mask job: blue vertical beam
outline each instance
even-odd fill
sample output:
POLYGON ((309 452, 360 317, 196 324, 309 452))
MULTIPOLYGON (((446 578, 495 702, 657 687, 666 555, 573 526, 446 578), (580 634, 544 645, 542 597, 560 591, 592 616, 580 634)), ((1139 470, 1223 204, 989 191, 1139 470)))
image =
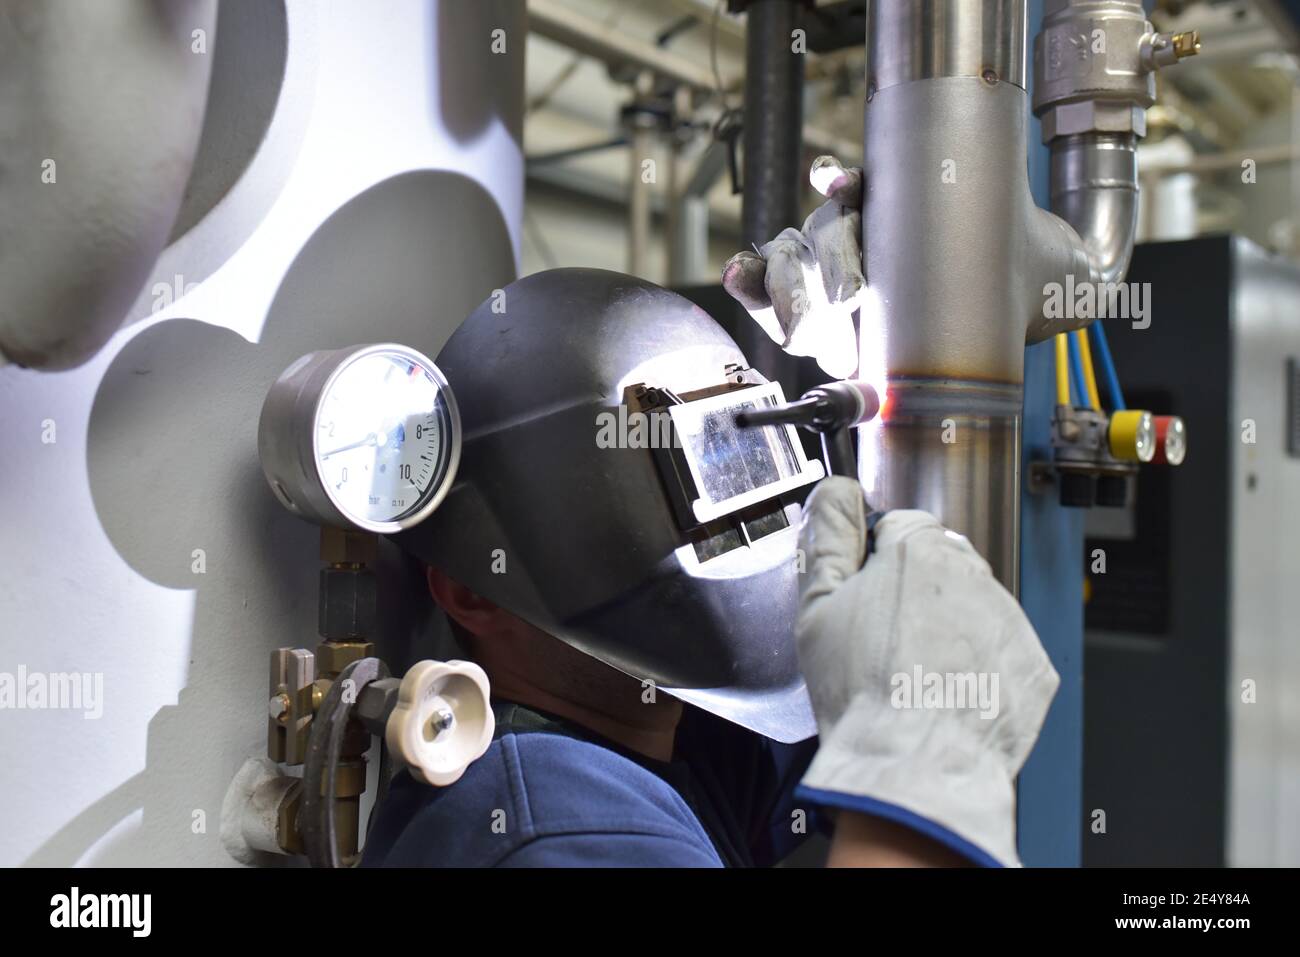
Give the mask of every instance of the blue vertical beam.
MULTIPOLYGON (((1082 802, 1083 707, 1083 624, 1082 605, 1084 511, 1060 507, 1055 494, 1033 495, 1027 492, 1027 481, 1022 481, 1021 558, 1020 598, 1062 681, 1039 739, 1020 776, 1018 792, 1019 849, 1025 866, 1079 866, 1084 813, 1082 802)), ((1024 437, 1022 477, 1027 479, 1031 460, 1050 458, 1050 423, 1055 394, 1053 344, 1049 341, 1026 349, 1024 437)), ((1031 188, 1038 205, 1048 206, 1048 151, 1041 144, 1038 122, 1031 117, 1029 159, 1031 188)), ((1029 0, 1029 40, 1036 36, 1042 19, 1042 0, 1029 0)))

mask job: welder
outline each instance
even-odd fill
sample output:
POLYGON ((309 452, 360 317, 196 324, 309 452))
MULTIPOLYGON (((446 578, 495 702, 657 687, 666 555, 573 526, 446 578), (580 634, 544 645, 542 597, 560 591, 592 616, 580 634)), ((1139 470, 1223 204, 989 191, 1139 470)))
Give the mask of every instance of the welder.
MULTIPOLYGON (((519 280, 470 315, 437 358, 463 409, 465 437, 458 483, 432 518, 397 539, 428 565, 428 587, 468 654, 490 675, 497 726, 495 742, 455 785, 436 790, 399 775, 369 835, 364 862, 373 865, 520 866, 740 866, 777 864, 818 826, 831 832, 831 865, 1016 865, 1015 778, 1037 736, 1059 679, 1022 611, 967 540, 918 510, 871 515, 858 481, 837 474, 820 482, 801 510, 796 492, 824 474, 773 427, 743 433, 734 416, 772 399, 766 383, 722 329, 694 303, 644 281, 606 271, 573 269, 544 272, 519 280), (595 440, 601 424, 620 404, 672 419, 678 441, 666 448, 595 440), (1000 700, 948 701, 943 693, 899 700, 899 677, 975 677, 1000 700)), ((851 373, 841 354, 862 282, 857 244, 860 173, 822 159, 811 178, 829 198, 805 226, 729 263, 724 283, 786 348, 812 355, 840 376, 851 373)))

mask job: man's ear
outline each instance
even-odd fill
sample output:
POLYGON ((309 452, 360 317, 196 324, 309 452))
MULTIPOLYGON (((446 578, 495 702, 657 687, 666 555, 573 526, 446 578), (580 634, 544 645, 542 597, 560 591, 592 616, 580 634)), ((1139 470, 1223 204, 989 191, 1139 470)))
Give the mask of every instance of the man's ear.
POLYGON ((506 612, 494 604, 448 576, 443 571, 429 565, 426 570, 426 577, 429 590, 434 600, 444 612, 458 624, 473 635, 478 636, 488 633, 506 612))

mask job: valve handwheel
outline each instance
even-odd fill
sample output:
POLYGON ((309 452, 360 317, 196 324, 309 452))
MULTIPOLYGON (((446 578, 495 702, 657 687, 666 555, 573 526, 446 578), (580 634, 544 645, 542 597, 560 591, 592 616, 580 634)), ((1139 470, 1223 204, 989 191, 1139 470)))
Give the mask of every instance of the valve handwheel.
POLYGON ((458 780, 469 765, 486 751, 493 738, 495 723, 490 704, 488 679, 482 669, 472 662, 453 660, 445 662, 426 660, 415 663, 407 672, 400 685, 397 702, 386 724, 385 737, 389 750, 407 766, 413 776, 433 786, 447 786, 458 780))

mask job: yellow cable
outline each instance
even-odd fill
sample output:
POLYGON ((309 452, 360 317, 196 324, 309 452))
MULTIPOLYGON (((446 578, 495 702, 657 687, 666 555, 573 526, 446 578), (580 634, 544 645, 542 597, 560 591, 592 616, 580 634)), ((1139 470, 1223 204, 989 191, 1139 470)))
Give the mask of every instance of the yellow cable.
POLYGON ((1065 333, 1055 335, 1055 368, 1057 405, 1070 406, 1068 342, 1065 333))
POLYGON ((1077 329, 1074 333, 1080 353, 1088 399, 1092 409, 1101 412, 1101 404, 1086 329, 1077 329))

